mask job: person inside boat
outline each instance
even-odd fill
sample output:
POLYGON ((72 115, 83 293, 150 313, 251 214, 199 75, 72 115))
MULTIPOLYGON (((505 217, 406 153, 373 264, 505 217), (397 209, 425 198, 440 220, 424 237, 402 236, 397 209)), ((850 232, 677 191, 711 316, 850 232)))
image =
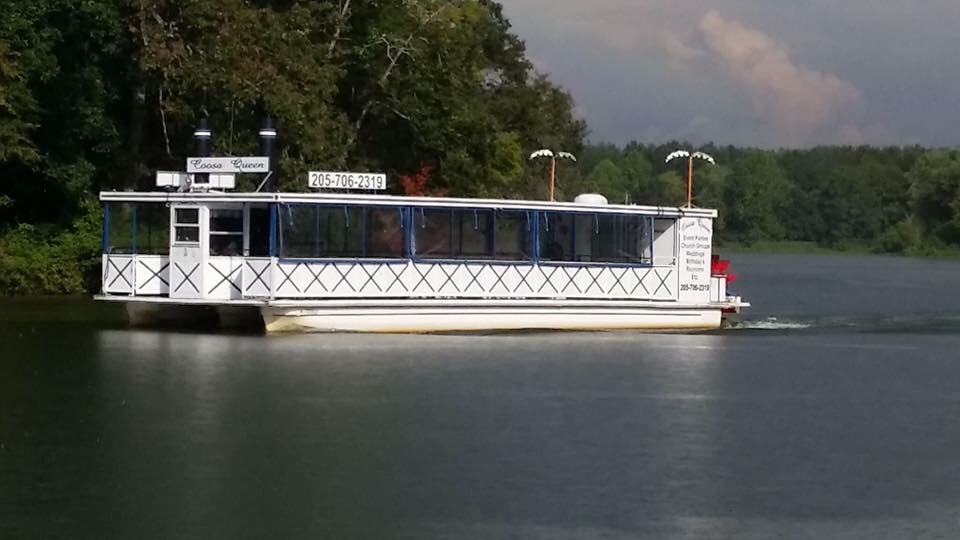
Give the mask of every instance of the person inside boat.
POLYGON ((235 240, 231 240, 224 249, 222 255, 227 256, 241 256, 241 251, 239 243, 235 240))
POLYGON ((558 240, 558 238, 567 238, 569 234, 569 228, 565 225, 558 225, 558 234, 550 238, 547 244, 544 248, 543 257, 544 259, 557 261, 564 260, 564 252, 563 245, 558 240))
POLYGON ((403 245, 404 237, 400 214, 393 210, 372 210, 368 212, 370 241, 368 255, 378 257, 391 257, 403 255, 404 250, 403 245))

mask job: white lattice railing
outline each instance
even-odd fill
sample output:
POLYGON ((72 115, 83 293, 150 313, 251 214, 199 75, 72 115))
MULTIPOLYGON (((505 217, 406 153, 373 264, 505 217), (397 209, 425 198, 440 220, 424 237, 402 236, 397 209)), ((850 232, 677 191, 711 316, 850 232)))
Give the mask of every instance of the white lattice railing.
POLYGON ((202 291, 205 298, 226 300, 243 298, 243 280, 242 271, 244 259, 240 257, 209 257, 207 261, 203 279, 204 286, 202 291))
POLYGON ((362 262, 340 261, 301 261, 258 259, 246 259, 242 273, 244 296, 251 297, 273 296, 279 298, 404 298, 595 298, 669 300, 676 299, 678 278, 674 267, 655 267, 507 264, 476 262, 448 262, 438 263, 403 261, 362 262))
MULTIPOLYGON (((252 298, 526 298, 583 298, 658 300, 677 300, 678 274, 673 266, 656 267, 508 264, 488 262, 336 261, 301 261, 264 258, 209 257, 202 277, 190 276, 197 287, 202 287, 202 298, 221 300, 252 298)), ((170 294, 171 272, 169 257, 154 255, 103 255, 103 291, 108 294, 165 296, 170 294)))
POLYGON ((103 292, 110 294, 143 295, 169 295, 170 272, 169 267, 169 257, 160 255, 105 254, 102 257, 102 284, 103 292))

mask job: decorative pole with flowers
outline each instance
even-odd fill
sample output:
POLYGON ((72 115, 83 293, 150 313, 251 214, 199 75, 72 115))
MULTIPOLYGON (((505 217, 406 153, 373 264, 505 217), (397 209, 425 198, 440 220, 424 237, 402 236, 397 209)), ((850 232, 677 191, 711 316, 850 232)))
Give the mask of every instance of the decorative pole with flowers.
POLYGON ((573 154, 566 152, 558 152, 556 153, 548 149, 541 149, 531 154, 529 159, 532 160, 540 158, 551 158, 551 164, 549 180, 549 194, 551 202, 555 200, 555 183, 557 159, 568 159, 574 162, 578 161, 573 154))

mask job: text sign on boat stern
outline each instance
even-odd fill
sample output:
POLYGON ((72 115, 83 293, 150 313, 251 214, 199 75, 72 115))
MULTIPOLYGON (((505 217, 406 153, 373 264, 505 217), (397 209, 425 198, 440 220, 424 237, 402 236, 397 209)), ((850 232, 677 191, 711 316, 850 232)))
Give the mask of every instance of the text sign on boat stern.
POLYGON ((345 189, 368 190, 381 190, 386 189, 387 183, 386 174, 378 173, 336 172, 313 171, 308 173, 308 187, 318 189, 345 189))
POLYGON ((190 157, 186 159, 187 173, 266 173, 270 171, 270 159, 267 157, 245 157, 236 156, 232 157, 190 157))

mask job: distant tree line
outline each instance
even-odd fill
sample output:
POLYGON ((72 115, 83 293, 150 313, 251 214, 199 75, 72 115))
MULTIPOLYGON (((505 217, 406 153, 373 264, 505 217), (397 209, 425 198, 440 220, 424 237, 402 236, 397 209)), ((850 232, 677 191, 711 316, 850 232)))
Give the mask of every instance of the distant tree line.
MULTIPOLYGON (((521 198, 545 198, 547 163, 528 161, 529 152, 542 148, 572 152, 580 158, 576 166, 562 164, 558 181, 561 198, 595 190, 618 202, 675 205, 686 197, 681 168, 663 164, 664 155, 683 144, 585 146, 586 125, 575 116, 572 97, 535 70, 496 0, 0 0, 0 293, 74 293, 98 287, 101 212, 96 195, 100 190, 149 189, 156 169, 181 169, 190 152, 192 127, 205 118, 214 131, 214 153, 241 156, 256 151, 256 130, 267 116, 280 128, 279 188, 305 190, 305 172, 311 168, 383 171, 391 175, 394 192, 521 198)), ((838 247, 848 242, 868 243, 883 251, 907 252, 960 243, 960 160, 955 152, 904 148, 834 148, 773 152, 726 147, 708 148, 720 164, 698 168, 695 204, 721 209, 720 238, 731 241, 806 240, 838 247)))
MULTIPOLYGON (((810 149, 773 151, 709 145, 698 148, 716 157, 717 165, 696 162, 694 205, 719 209, 718 238, 722 241, 750 244, 760 241, 802 241, 837 248, 853 245, 887 253, 922 254, 960 246, 960 152, 953 150, 930 150, 918 147, 819 147, 810 149)), ((611 201, 674 205, 681 204, 686 200, 686 163, 664 163, 665 157, 676 148, 690 148, 689 144, 675 141, 660 145, 629 144, 622 148, 611 144, 590 145, 583 150, 577 171, 568 171, 567 189, 574 191, 592 190, 606 195, 611 201)))

